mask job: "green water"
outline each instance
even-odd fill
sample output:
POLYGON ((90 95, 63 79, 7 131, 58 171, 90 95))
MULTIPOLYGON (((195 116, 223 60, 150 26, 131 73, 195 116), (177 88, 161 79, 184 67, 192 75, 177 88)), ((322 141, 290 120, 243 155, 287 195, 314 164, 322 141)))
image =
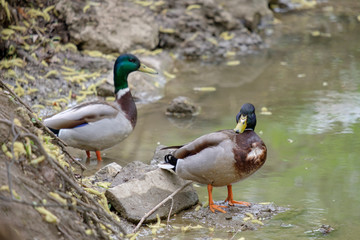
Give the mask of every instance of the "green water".
MULTIPOLYGON (((178 70, 175 79, 166 84, 165 98, 155 103, 143 106, 139 110, 139 119, 135 130, 129 138, 112 149, 105 151, 104 164, 116 161, 122 165, 135 160, 149 163, 157 144, 172 145, 183 144, 209 132, 234 127, 236 114, 243 103, 250 102, 256 106, 258 121, 256 129, 268 147, 268 158, 264 166, 251 177, 233 186, 235 199, 253 202, 272 202, 281 206, 288 206, 292 209, 290 213, 265 222, 265 226, 256 231, 239 232, 234 238, 257 239, 358 239, 360 234, 360 70, 360 22, 356 20, 356 15, 350 12, 348 16, 342 12, 347 10, 327 11, 320 9, 313 11, 281 16, 282 24, 276 27, 271 47, 254 55, 240 58, 241 65, 231 67, 221 63, 215 65, 196 62, 187 63, 178 62, 176 66, 178 70), (164 112, 169 101, 179 95, 190 97, 201 109, 200 116, 186 121, 176 121, 165 116, 164 112), (323 224, 329 224, 336 230, 327 236, 312 234, 307 232, 319 228, 323 224), (195 92, 193 87, 216 87, 215 92, 195 92), (332 36, 313 37, 310 33, 316 29, 330 34, 332 36), (261 107, 267 107, 272 115, 261 115, 261 107)), ((211 233, 207 230, 192 230, 182 234, 180 230, 166 231, 157 237, 161 238, 189 239, 216 238, 232 238, 234 234, 219 230, 211 233)), ((226 188, 214 188, 214 200, 222 200, 226 198, 226 188)), ((196 188, 201 202, 207 202, 206 187, 196 188)))

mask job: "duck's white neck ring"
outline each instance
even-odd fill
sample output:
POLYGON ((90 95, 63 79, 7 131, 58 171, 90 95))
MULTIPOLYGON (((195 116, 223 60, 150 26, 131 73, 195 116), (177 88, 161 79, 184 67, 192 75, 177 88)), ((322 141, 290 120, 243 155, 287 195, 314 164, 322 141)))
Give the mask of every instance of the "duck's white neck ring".
POLYGON ((125 89, 120 89, 116 94, 116 99, 119 99, 128 92, 131 90, 128 88, 123 88, 125 89))

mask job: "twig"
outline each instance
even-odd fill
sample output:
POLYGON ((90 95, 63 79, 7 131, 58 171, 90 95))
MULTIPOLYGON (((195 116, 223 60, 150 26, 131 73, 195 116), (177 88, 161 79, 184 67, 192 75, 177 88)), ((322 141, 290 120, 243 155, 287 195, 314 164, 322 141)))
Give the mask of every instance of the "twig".
MULTIPOLYGON (((85 207, 75 206, 69 203, 67 204, 62 204, 54 203, 56 204, 42 203, 41 201, 37 202, 30 202, 16 199, 16 198, 13 199, 5 197, 0 195, 0 200, 2 200, 2 202, 8 202, 20 204, 35 207, 55 208, 74 208, 79 211, 81 212, 85 212, 89 213, 89 211, 92 211, 101 215, 102 213, 97 209, 89 205, 84 204, 84 203, 79 200, 77 200, 77 203, 81 203, 85 207)), ((101 223, 104 223, 106 221, 101 221, 101 223)), ((112 228, 109 229, 113 230, 112 228)))
POLYGON ((99 239, 107 239, 107 237, 104 232, 103 232, 99 222, 95 222, 97 223, 93 225, 97 226, 96 227, 97 231, 100 236, 99 235, 99 239))
POLYGON ((68 234, 65 230, 61 228, 59 224, 56 224, 57 229, 67 238, 65 239, 74 240, 75 240, 72 236, 68 234))
POLYGON ((142 224, 146 219, 147 218, 159 208, 170 199, 185 188, 191 184, 192 184, 192 181, 189 181, 189 182, 185 184, 181 187, 179 188, 162 201, 151 210, 149 212, 144 215, 135 228, 134 227, 133 233, 136 233, 141 226, 142 224))
MULTIPOLYGON (((85 211, 88 213, 91 211, 93 211, 93 212, 101 215, 102 214, 97 208, 90 206, 92 205, 87 204, 80 200, 76 198, 74 198, 76 202, 76 206, 72 205, 72 207, 85 211), (81 205, 84 207, 77 206, 77 204, 81 205)), ((72 200, 72 198, 68 195, 58 191, 55 192, 57 193, 64 198, 66 198, 72 200)), ((99 222, 100 222, 105 225, 110 223, 105 223, 105 221, 99 220, 99 222)), ((115 231, 114 229, 110 227, 109 229, 113 231, 113 232, 115 231)))
POLYGON ((6 162, 8 161, 5 162, 7 171, 7 178, 8 182, 9 190, 11 197, 11 199, 15 199, 13 194, 12 187, 12 183, 10 170, 15 161, 15 156, 14 149, 13 147, 15 142, 19 136, 15 129, 15 125, 13 121, 11 124, 11 131, 13 135, 14 136, 12 141, 11 150, 12 158, 10 163, 6 162))
POLYGON ((45 204, 41 202, 29 202, 21 200, 19 200, 15 198, 14 199, 5 197, 4 196, 0 196, 0 199, 5 202, 9 202, 16 203, 24 205, 26 205, 34 207, 40 207, 38 206, 47 207, 54 207, 65 208, 72 207, 72 205, 70 204, 65 205, 57 204, 45 204))
MULTIPOLYGON (((26 103, 22 101, 22 99, 17 96, 1 79, 0 81, 1 87, 3 87, 7 91, 11 93, 11 95, 13 95, 16 99, 18 101, 33 115, 33 111, 32 110, 26 103)), ((34 117, 35 119, 35 116, 34 117)))
POLYGON ((241 230, 240 228, 232 237, 230 240, 233 240, 238 233, 242 231, 241 230))
MULTIPOLYGON (((39 194, 34 193, 29 187, 25 185, 26 183, 22 186, 30 193, 30 194, 40 202, 42 200, 40 196, 37 195, 39 194)), ((23 182, 25 180, 22 178, 18 178, 21 179, 22 179, 23 182)), ((29 182, 31 181, 26 181, 29 182)))
POLYGON ((167 225, 169 225, 170 218, 172 211, 174 203, 174 200, 172 196, 171 199, 171 205, 168 216, 167 221, 167 225))
POLYGON ((25 51, 20 47, 17 47, 16 51, 19 55, 20 56, 24 58, 26 58, 26 60, 36 65, 41 66, 37 60, 25 51))
POLYGON ((102 225, 113 232, 113 234, 116 234, 117 232, 117 230, 113 228, 110 224, 98 218, 95 214, 92 214, 88 216, 94 221, 94 222, 102 224, 102 225))

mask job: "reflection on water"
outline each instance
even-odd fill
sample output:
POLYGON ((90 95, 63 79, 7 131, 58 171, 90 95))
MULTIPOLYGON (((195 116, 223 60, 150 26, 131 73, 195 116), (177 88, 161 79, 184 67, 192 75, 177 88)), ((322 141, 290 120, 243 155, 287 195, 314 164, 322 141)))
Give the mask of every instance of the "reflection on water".
POLYGON ((308 112, 302 114, 296 121, 297 128, 300 133, 313 134, 319 134, 328 132, 345 133, 353 133, 353 125, 359 121, 360 117, 360 94, 349 92, 341 93, 334 91, 314 91, 314 99, 312 99, 312 103, 305 107, 308 112))
MULTIPOLYGON (((310 230, 318 229, 321 224, 331 224, 337 231, 326 238, 333 239, 357 239, 360 234, 360 166, 359 162, 360 150, 360 96, 359 91, 360 69, 360 24, 356 19, 356 15, 349 16, 319 9, 315 11, 283 16, 283 23, 277 31, 282 32, 282 36, 272 43, 272 48, 251 56, 243 57, 239 66, 229 67, 222 63, 212 65, 195 62, 177 64, 177 78, 166 84, 164 98, 157 102, 139 107, 138 123, 132 135, 120 144, 104 152, 104 164, 115 161, 123 165, 135 160, 149 163, 157 144, 178 145, 190 141, 203 134, 226 128, 230 129, 234 127, 236 114, 243 103, 250 102, 256 106, 258 115, 258 125, 256 129, 268 147, 268 159, 263 168, 249 178, 233 186, 235 199, 253 202, 274 202, 279 205, 290 206, 293 210, 290 214, 266 222, 266 226, 255 232, 237 233, 236 239, 243 237, 247 239, 307 239, 324 238, 309 233, 310 230), (171 100, 180 95, 189 97, 202 108, 201 113, 187 122, 181 123, 167 118, 164 113, 167 105, 171 100), (194 92, 193 87, 216 87, 216 92, 194 92), (316 30, 332 34, 325 37, 313 37, 310 32, 316 30), (260 108, 266 106, 273 115, 259 115, 260 108)), ((179 231, 171 231, 164 235, 183 239, 206 237, 231 238, 234 234, 225 232, 220 229, 211 234, 207 231, 193 231, 183 234, 179 231)), ((215 188, 213 194, 216 200, 225 199, 227 193, 225 188, 215 188)), ((201 202, 207 202, 206 187, 197 187, 201 202)), ((172 224, 181 224, 183 220, 175 218, 172 224)))

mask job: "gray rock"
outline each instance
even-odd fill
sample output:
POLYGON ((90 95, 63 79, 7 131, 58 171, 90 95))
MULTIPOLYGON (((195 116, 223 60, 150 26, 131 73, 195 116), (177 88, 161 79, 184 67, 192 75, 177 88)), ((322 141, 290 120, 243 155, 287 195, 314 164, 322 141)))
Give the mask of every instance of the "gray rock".
POLYGON ((172 101, 166 110, 166 115, 171 116, 179 117, 194 116, 198 114, 199 110, 199 108, 193 103, 191 99, 188 98, 183 96, 179 96, 172 100, 172 101))
POLYGON ((269 5, 271 10, 277 13, 282 13, 294 11, 310 9, 315 7, 315 6, 319 4, 319 2, 313 1, 303 1, 283 0, 269 0, 269 5))
POLYGON ((219 8, 216 2, 212 0, 204 0, 203 2, 204 8, 204 12, 207 18, 212 19, 216 23, 221 25, 227 29, 225 30, 231 30, 235 28, 240 23, 235 19, 236 18, 227 11, 222 8, 219 8))
POLYGON ((157 169, 157 166, 151 166, 139 161, 135 161, 128 164, 123 168, 122 169, 112 182, 111 188, 116 186, 127 182, 134 179, 139 179, 143 178, 146 173, 154 170, 157 169))
POLYGON ((114 162, 103 167, 95 173, 95 177, 100 181, 113 181, 113 180, 122 169, 122 166, 114 162))
POLYGON ((106 52, 124 52, 136 46, 141 46, 150 49, 154 49, 158 43, 158 25, 155 21, 154 16, 145 8, 130 1, 124 1, 108 0, 102 1, 97 5, 91 5, 84 14, 84 8, 86 5, 86 1, 80 1, 62 0, 56 5, 56 9, 60 14, 60 18, 64 19, 68 27, 71 38, 77 45, 80 44, 84 48, 94 50, 98 50, 106 52))
POLYGON ((232 16, 236 18, 243 19, 245 25, 250 29, 255 30, 256 26, 261 22, 265 22, 265 24, 269 23, 273 20, 273 15, 271 11, 268 6, 268 0, 232 0, 228 1, 218 0, 214 0, 218 3, 223 5, 224 9, 228 11, 232 16))
POLYGON ((162 145, 158 145, 160 146, 157 146, 155 151, 154 154, 153 159, 152 159, 150 164, 153 165, 157 165, 161 163, 164 163, 164 156, 168 154, 173 152, 175 150, 173 149, 162 149, 168 146, 162 145))
MULTIPOLYGON (((179 1, 173 0, 169 0, 162 6, 167 10, 166 14, 157 14, 156 19, 160 25, 169 29, 174 29, 169 34, 160 30, 159 47, 166 48, 175 48, 175 51, 186 58, 192 59, 201 58, 204 56, 209 56, 208 61, 213 61, 212 56, 223 56, 228 51, 238 51, 236 42, 242 39, 241 37, 249 35, 253 37, 258 36, 256 32, 258 25, 262 25, 266 18, 272 18, 272 13, 267 6, 267 0, 241 0, 240 2, 235 0, 201 0, 195 1, 199 7, 189 11, 187 7, 195 2, 191 0, 179 1), (226 48, 217 48, 220 41, 228 41, 226 48), (226 40, 221 34, 227 31, 232 37, 226 40)), ((254 49, 261 47, 262 43, 258 45, 253 45, 254 49)))
POLYGON ((99 186, 99 183, 106 182, 112 183, 118 174, 122 171, 122 167, 118 164, 114 162, 103 167, 99 170, 93 175, 83 178, 84 182, 88 182, 91 186, 91 187, 100 192, 105 192, 105 188, 101 186, 99 186))
MULTIPOLYGON (((136 223, 140 221, 142 217, 159 203, 187 182, 179 177, 175 174, 163 169, 156 168, 155 170, 146 172, 139 178, 133 179, 107 190, 105 194, 112 206, 124 217, 128 220, 136 223)), ((192 186, 189 186, 173 197, 173 203, 172 214, 177 213, 194 205, 198 202, 198 197, 192 186)), ((171 206, 171 200, 166 202, 166 203, 147 218, 146 222, 155 221, 157 213, 161 218, 165 218, 168 216, 171 206)))
MULTIPOLYGON (((103 97, 114 97, 114 85, 107 82, 105 82, 105 83, 98 86, 96 90, 97 90, 97 95, 103 97)), ((113 76, 113 74, 110 75, 113 76)))

